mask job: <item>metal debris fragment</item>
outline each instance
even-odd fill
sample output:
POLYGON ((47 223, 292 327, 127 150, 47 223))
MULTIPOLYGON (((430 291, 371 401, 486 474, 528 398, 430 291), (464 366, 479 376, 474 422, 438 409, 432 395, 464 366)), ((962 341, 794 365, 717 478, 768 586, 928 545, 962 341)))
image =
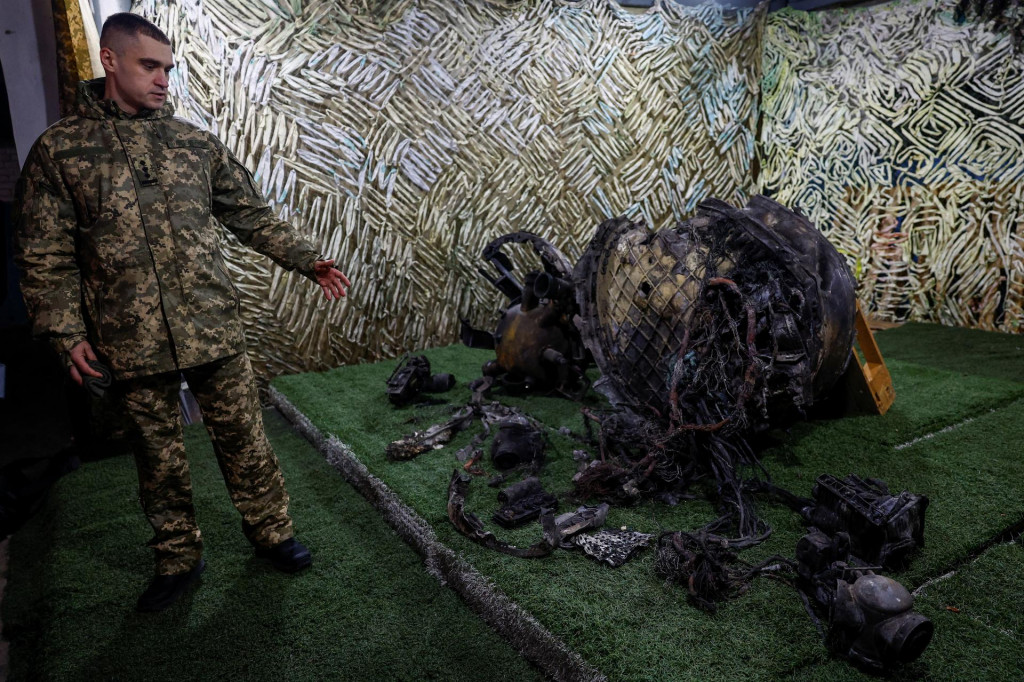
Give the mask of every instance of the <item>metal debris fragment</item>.
POLYGON ((545 531, 545 536, 553 545, 566 549, 573 548, 569 541, 572 536, 589 529, 597 529, 603 526, 610 507, 606 502, 596 506, 580 506, 575 511, 562 514, 556 517, 549 516, 541 518, 545 531))
POLYGON ((493 465, 500 470, 507 470, 520 465, 526 465, 536 469, 542 464, 545 447, 543 433, 523 415, 514 414, 496 421, 494 425, 497 430, 492 441, 491 458, 493 465))
POLYGON ((831 535, 843 534, 850 540, 849 552, 865 563, 893 569, 903 568, 913 552, 924 545, 924 522, 929 500, 926 496, 905 491, 893 496, 884 481, 872 478, 864 479, 852 473, 842 480, 831 474, 823 474, 818 477, 812 490, 812 499, 799 497, 768 482, 750 483, 750 490, 772 494, 802 516, 808 525, 831 535))
POLYGON ((470 347, 495 349, 496 359, 484 364, 483 373, 498 380, 503 387, 512 392, 533 390, 554 391, 566 396, 578 398, 587 388, 584 371, 591 361, 573 321, 577 312, 572 282, 572 267, 566 257, 553 245, 536 235, 526 232, 516 232, 497 238, 484 249, 483 257, 495 270, 496 276, 481 268, 480 273, 509 299, 493 334, 473 328, 463 320, 461 335, 463 342, 470 347), (513 261, 500 250, 507 243, 529 243, 542 261, 543 271, 531 271, 525 274, 521 284, 513 272, 513 261))
POLYGON ((867 563, 890 568, 904 567, 910 553, 924 546, 924 520, 929 498, 905 491, 893 496, 884 482, 877 479, 864 479, 852 474, 841 480, 830 474, 822 474, 817 480, 812 492, 815 503, 800 510, 808 524, 828 533, 844 532, 850 534, 850 552, 867 563))
POLYGON ((545 538, 525 549, 517 547, 499 539, 491 532, 483 530, 483 524, 477 516, 465 511, 465 498, 471 478, 464 473, 454 470, 449 484, 447 510, 449 519, 457 531, 472 541, 499 552, 522 558, 536 558, 549 555, 554 549, 553 545, 545 538))
POLYGON ((491 516, 494 522, 506 529, 518 527, 538 518, 543 514, 552 512, 558 508, 558 501, 557 497, 545 491, 537 477, 531 476, 515 484, 509 486, 498 493, 498 501, 503 505, 491 516))
POLYGON ((572 543, 581 549, 589 556, 614 568, 620 567, 642 549, 648 545, 653 538, 653 535, 635 531, 615 529, 617 530, 601 530, 594 533, 578 534, 571 539, 572 543))
POLYGON ((697 607, 709 612, 715 612, 719 602, 736 596, 745 592, 754 578, 763 574, 792 574, 794 562, 782 557, 774 556, 757 565, 750 564, 739 558, 735 544, 728 539, 705 530, 692 533, 680 532, 663 533, 659 538, 655 567, 656 574, 670 582, 686 586, 690 601, 697 607))
POLYGON ((443 393, 454 387, 456 381, 453 375, 446 373, 432 374, 429 359, 423 355, 412 356, 405 354, 400 359, 395 369, 386 381, 387 387, 386 392, 391 403, 398 406, 405 405, 418 397, 421 392, 432 393, 443 393))
POLYGON ((385 452, 387 459, 394 461, 403 461, 410 460, 428 451, 441 448, 453 439, 456 434, 470 427, 476 419, 473 407, 467 406, 446 422, 434 425, 422 432, 418 431, 391 443, 387 446, 385 452))
POLYGON ((807 604, 809 608, 826 616, 830 627, 825 641, 834 655, 845 658, 869 672, 880 673, 916 660, 929 645, 935 627, 928 617, 913 610, 914 596, 899 582, 874 572, 879 567, 866 565, 850 553, 850 537, 843 531, 830 536, 817 529, 813 529, 798 542, 796 552, 797 560, 798 588, 813 599, 813 604, 807 604))

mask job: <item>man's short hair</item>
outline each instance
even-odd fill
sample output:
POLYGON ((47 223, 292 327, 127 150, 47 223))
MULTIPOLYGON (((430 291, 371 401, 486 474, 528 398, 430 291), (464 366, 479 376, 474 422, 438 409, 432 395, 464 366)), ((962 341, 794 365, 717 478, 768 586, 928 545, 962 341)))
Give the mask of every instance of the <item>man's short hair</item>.
POLYGON ((135 38, 140 35, 146 36, 166 45, 170 45, 170 40, 162 30, 152 23, 139 15, 124 12, 110 15, 105 21, 102 28, 100 38, 100 47, 107 47, 120 54, 125 40, 135 38))

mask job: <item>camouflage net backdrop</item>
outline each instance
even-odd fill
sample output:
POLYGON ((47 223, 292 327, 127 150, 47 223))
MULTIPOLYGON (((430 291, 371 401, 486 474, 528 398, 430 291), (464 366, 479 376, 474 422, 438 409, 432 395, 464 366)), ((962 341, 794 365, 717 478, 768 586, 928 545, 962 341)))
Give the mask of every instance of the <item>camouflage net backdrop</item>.
POLYGON ((754 188, 753 170, 764 11, 726 12, 712 6, 685 8, 668 1, 642 14, 630 13, 611 0, 418 0, 140 0, 132 7, 169 33, 178 65, 171 79, 177 114, 215 132, 254 174, 274 208, 336 261, 354 282, 348 302, 333 306, 305 279, 283 272, 268 260, 229 241, 223 245, 241 295, 253 365, 266 377, 398 355, 402 351, 456 342, 460 316, 483 328, 493 327, 502 298, 476 272, 484 246, 498 235, 528 229, 557 244, 574 262, 602 220, 626 213, 658 229, 690 215, 698 202, 713 195, 739 204, 754 188))
POLYGON ((769 15, 764 38, 763 124, 759 144, 762 190, 808 216, 846 257, 860 282, 859 296, 878 316, 899 321, 910 319, 1020 333, 1024 306, 1024 51, 1015 52, 1008 29, 996 32, 994 22, 954 21, 955 1, 940 0, 815 13, 784 11, 769 15))

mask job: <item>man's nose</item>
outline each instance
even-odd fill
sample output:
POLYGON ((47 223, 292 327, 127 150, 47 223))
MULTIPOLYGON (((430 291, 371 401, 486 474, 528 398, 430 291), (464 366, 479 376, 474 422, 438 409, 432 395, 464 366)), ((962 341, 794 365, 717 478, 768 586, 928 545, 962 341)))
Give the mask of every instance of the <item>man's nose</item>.
POLYGON ((163 72, 159 72, 157 76, 155 81, 155 85, 162 88, 167 88, 169 84, 169 80, 167 75, 163 72))

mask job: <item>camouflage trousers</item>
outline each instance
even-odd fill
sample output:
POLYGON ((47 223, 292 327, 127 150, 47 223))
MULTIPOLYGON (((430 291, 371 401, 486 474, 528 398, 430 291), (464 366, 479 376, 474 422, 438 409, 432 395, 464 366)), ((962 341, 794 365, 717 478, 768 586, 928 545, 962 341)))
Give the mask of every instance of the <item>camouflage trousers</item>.
MULTIPOLYGON (((182 371, 202 411, 203 418, 232 501, 241 514, 243 532, 254 546, 269 547, 293 536, 293 528, 288 512, 289 499, 276 455, 266 437, 253 373, 247 356, 243 353, 182 371)), ((148 545, 155 550, 157 575, 184 574, 199 562, 202 551, 202 537, 195 518, 189 467, 182 438, 183 422, 179 407, 180 376, 176 371, 118 382, 133 438, 141 504, 155 535, 148 545)))

